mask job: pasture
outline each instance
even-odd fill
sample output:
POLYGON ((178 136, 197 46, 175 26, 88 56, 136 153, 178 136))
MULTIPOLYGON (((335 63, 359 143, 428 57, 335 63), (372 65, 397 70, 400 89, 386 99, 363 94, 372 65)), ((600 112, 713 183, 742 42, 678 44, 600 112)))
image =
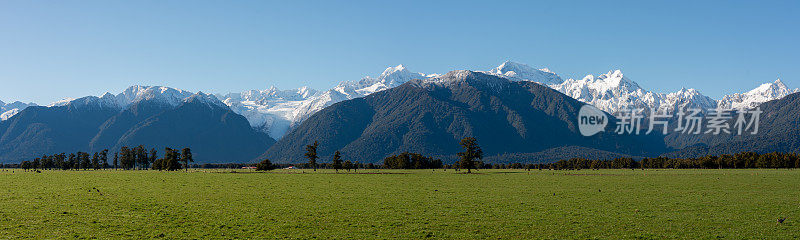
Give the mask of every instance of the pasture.
POLYGON ((44 171, 38 173, 7 169, 0 171, 0 239, 31 238, 115 238, 213 239, 256 238, 349 238, 353 239, 388 238, 418 239, 422 238, 513 239, 615 238, 630 239, 693 238, 800 238, 800 170, 591 170, 569 171, 537 170, 481 170, 474 174, 458 174, 452 170, 359 170, 357 174, 336 174, 331 170, 276 170, 268 172, 217 170, 193 170, 189 172, 129 171, 44 171), (777 217, 789 217, 782 225, 776 222, 777 217))

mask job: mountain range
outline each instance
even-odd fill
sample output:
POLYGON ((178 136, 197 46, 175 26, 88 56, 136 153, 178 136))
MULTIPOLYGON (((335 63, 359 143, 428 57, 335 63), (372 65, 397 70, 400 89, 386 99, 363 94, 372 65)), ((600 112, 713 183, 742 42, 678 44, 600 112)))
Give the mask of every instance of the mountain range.
POLYGON ((316 136, 326 136, 321 131, 331 130, 335 135, 329 138, 321 151, 340 149, 366 162, 399 151, 417 151, 451 159, 455 144, 437 145, 435 139, 449 141, 472 132, 456 131, 452 128, 479 129, 490 122, 497 125, 510 124, 506 136, 516 136, 514 145, 486 147, 493 156, 512 156, 528 161, 549 161, 555 156, 651 156, 688 147, 707 147, 727 140, 701 140, 694 138, 664 136, 636 141, 649 141, 658 147, 631 149, 619 145, 631 139, 613 139, 613 146, 582 142, 574 133, 574 127, 566 123, 574 114, 575 105, 590 104, 613 115, 628 108, 642 108, 672 112, 681 107, 749 109, 769 101, 782 98, 799 91, 789 88, 779 80, 764 84, 748 92, 728 95, 716 101, 695 90, 683 88, 674 93, 657 93, 646 90, 617 70, 595 76, 590 74, 581 79, 563 79, 551 70, 508 61, 489 71, 456 71, 443 75, 410 72, 404 65, 388 68, 376 77, 365 77, 359 80, 342 82, 332 89, 320 91, 305 87, 283 91, 273 87, 267 89, 214 95, 192 92, 166 87, 133 86, 118 94, 62 100, 43 107, 32 103, 0 103, 0 159, 15 161, 54 152, 83 150, 89 151, 148 143, 154 147, 194 146, 198 148, 225 148, 231 151, 212 151, 196 154, 201 162, 235 162, 250 161, 257 157, 276 157, 282 160, 296 159, 298 149, 290 147, 316 136), (563 141, 539 142, 531 137, 547 131, 533 127, 534 118, 551 119, 553 133, 568 139, 563 141), (534 106, 542 101, 567 104, 572 107, 553 105, 540 110, 546 113, 529 117, 522 106, 534 106), (415 98, 418 102, 405 102, 420 109, 410 109, 398 98, 415 98), (505 96, 506 92, 494 91, 496 87, 515 90, 513 97, 505 96), (385 149, 374 151, 376 143, 392 143, 385 149), (506 122, 490 118, 492 114, 505 115, 506 122), (417 116, 423 113, 434 114, 434 121, 417 116), (365 124, 361 130, 358 124, 342 126, 342 122, 365 124), (455 96, 454 93, 469 93, 475 96, 455 96), (451 121, 447 127, 442 127, 442 121, 451 121), (439 119, 440 115, 450 117, 445 120, 439 119), (486 120, 483 124, 472 117, 486 120), (416 127, 402 129, 396 126, 416 127))
MULTIPOLYGON (((587 153, 614 152, 636 155, 650 155, 663 153, 663 140, 662 136, 642 136, 620 135, 612 133, 614 126, 609 125, 606 132, 590 137, 584 137, 579 134, 576 121, 578 112, 583 103, 542 85, 529 81, 513 81, 485 73, 462 70, 448 73, 442 76, 422 80, 418 79, 399 86, 364 97, 338 103, 322 110, 305 121, 269 149, 262 157, 275 159, 279 162, 302 162, 303 150, 302 146, 318 140, 320 144, 318 152, 323 160, 328 159, 338 149, 346 159, 363 162, 378 162, 386 156, 407 151, 423 153, 451 162, 455 160, 455 155, 460 149, 458 142, 462 137, 473 136, 477 138, 487 157, 503 154, 526 154, 547 151, 566 157, 586 156, 587 153), (582 147, 588 151, 578 152, 569 150, 573 147, 582 147)), ((531 161, 516 157, 516 161, 531 161)))
MULTIPOLYGON (((748 92, 728 95, 719 100, 715 100, 702 94, 698 90, 684 88, 672 93, 658 93, 645 90, 636 83, 624 76, 619 69, 598 76, 588 75, 581 80, 569 79, 563 80, 560 76, 546 68, 537 69, 523 64, 508 61, 489 71, 476 71, 516 81, 533 81, 550 87, 571 97, 593 105, 612 114, 616 114, 623 110, 633 108, 643 108, 647 114, 651 109, 673 114, 676 108, 699 108, 705 110, 719 108, 749 108, 768 101, 781 98, 798 91, 798 89, 790 89, 779 80, 764 84, 748 92)), ((327 91, 319 91, 305 87, 287 90, 279 90, 273 87, 266 90, 253 90, 241 93, 231 93, 217 96, 236 112, 248 118, 254 128, 267 133, 274 139, 279 139, 300 123, 318 111, 337 102, 357 98, 398 86, 413 79, 426 79, 438 77, 440 74, 428 74, 412 72, 402 65, 385 69, 378 77, 366 77, 358 81, 346 81, 327 91)))
POLYGON ((229 107, 212 95, 200 92, 195 93, 164 87, 133 86, 118 95, 106 94, 101 97, 89 96, 46 107, 40 106, 28 107, 7 120, 0 122, 0 161, 19 161, 54 153, 82 151, 95 152, 104 149, 118 149, 123 146, 135 146, 142 145, 162 151, 166 147, 178 148, 189 147, 193 149, 196 163, 221 162, 246 162, 253 159, 274 143, 273 139, 261 132, 255 131, 244 117, 231 111, 229 107))
MULTIPOLYGON (((475 71, 506 78, 513 81, 533 81, 550 87, 580 101, 591 104, 611 114, 616 114, 623 110, 634 108, 644 109, 647 114, 651 109, 673 114, 676 108, 689 108, 712 109, 752 108, 761 103, 784 97, 800 90, 789 88, 779 79, 771 83, 765 83, 748 92, 725 95, 719 100, 715 100, 702 94, 697 89, 683 88, 676 92, 668 93, 658 93, 645 90, 637 83, 624 76, 620 70, 614 70, 597 76, 589 75, 581 79, 563 79, 557 74, 546 68, 534 68, 524 64, 507 61, 497 67, 488 71, 475 71)), ((378 77, 365 77, 356 81, 345 81, 326 91, 321 91, 306 87, 284 90, 273 87, 263 90, 253 90, 237 93, 215 94, 215 96, 227 105, 235 112, 246 117, 254 129, 266 133, 274 139, 280 139, 293 128, 318 111, 337 102, 362 97, 398 86, 413 79, 426 79, 441 76, 437 74, 429 74, 410 72, 403 64, 385 69, 378 77)), ((7 119, 28 106, 35 106, 35 103, 25 104, 17 101, 4 108, 0 101, 0 109, 3 113, 1 120, 7 119)), ((73 99, 66 99, 47 105, 57 106, 66 104, 73 99)), ((182 96, 175 99, 181 99, 187 96, 182 96)))

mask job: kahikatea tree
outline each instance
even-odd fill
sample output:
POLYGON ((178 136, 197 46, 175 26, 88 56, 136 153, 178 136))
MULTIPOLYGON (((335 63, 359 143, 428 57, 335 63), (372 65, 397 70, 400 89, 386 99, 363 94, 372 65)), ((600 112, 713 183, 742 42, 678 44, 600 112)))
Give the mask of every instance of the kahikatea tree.
POLYGON ((101 165, 100 164, 100 160, 99 153, 97 152, 95 152, 92 157, 91 162, 92 168, 96 170, 100 169, 101 165))
POLYGON ((158 159, 157 154, 157 150, 155 148, 151 148, 149 156, 150 157, 149 161, 151 164, 155 164, 155 161, 158 159))
POLYGON ((177 170, 181 168, 180 163, 181 157, 177 150, 166 147, 163 158, 156 160, 151 167, 155 170, 163 170, 172 171, 177 170))
POLYGON ((108 160, 108 149, 104 149, 104 150, 100 152, 100 159, 102 166, 104 169, 109 167, 108 160))
POLYGON ((309 163, 316 172, 317 167, 317 163, 316 161, 318 158, 317 153, 317 149, 319 145, 317 141, 314 142, 314 143, 305 147, 306 149, 305 157, 309 160, 309 163))
POLYGON ((140 145, 134 148, 134 152, 135 158, 134 163, 139 166, 139 169, 145 169, 149 166, 150 162, 149 161, 149 157, 146 148, 142 145, 140 145))
POLYGON ((471 173, 471 169, 477 169, 476 166, 479 165, 478 162, 483 157, 483 153, 480 147, 477 143, 477 140, 473 137, 467 137, 461 140, 460 144, 464 150, 464 152, 458 152, 459 159, 458 163, 462 169, 467 169, 468 173, 471 173))
POLYGON ((194 162, 193 159, 192 153, 190 148, 186 147, 187 148, 183 148, 181 154, 181 161, 184 162, 184 166, 186 167, 186 171, 188 171, 189 166, 189 162, 194 162))
POLYGON ((338 173, 338 170, 342 168, 342 162, 341 155, 339 151, 336 151, 334 154, 332 161, 333 168, 334 168, 337 173, 338 173))

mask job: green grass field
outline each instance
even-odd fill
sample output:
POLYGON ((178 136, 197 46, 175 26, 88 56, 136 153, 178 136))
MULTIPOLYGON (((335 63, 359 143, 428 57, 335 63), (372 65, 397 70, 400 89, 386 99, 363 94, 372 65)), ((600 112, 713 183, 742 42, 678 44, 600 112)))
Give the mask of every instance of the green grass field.
POLYGON ((163 238, 167 239, 250 238, 412 238, 487 238, 520 239, 543 238, 622 238, 626 239, 695 238, 800 238, 800 170, 602 170, 560 171, 482 170, 470 175, 428 170, 363 170, 356 174, 336 174, 326 169, 315 173, 283 170, 264 173, 123 171, 45 171, 39 173, 5 170, 0 176, 0 239, 29 238, 163 238), (784 224, 776 224, 776 218, 789 217, 784 224))

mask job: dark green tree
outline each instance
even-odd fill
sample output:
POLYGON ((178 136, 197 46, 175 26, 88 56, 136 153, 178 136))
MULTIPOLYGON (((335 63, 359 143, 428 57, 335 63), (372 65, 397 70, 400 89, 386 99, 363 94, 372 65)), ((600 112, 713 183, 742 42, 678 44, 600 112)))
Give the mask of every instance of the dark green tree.
POLYGON ((119 163, 122 169, 130 169, 134 167, 135 162, 135 158, 134 151, 133 151, 129 148, 127 146, 123 146, 120 150, 119 155, 119 163))
POLYGON ((134 161, 134 166, 138 165, 140 170, 141 169, 146 169, 149 165, 149 157, 146 148, 142 145, 138 145, 140 146, 135 147, 133 151, 134 158, 133 163, 134 161))
POLYGON ((63 170, 67 170, 72 169, 75 164, 76 160, 76 156, 74 153, 70 153, 68 157, 68 159, 62 167, 63 170))
POLYGON ((66 156, 65 153, 61 153, 61 154, 56 155, 56 159, 55 161, 56 167, 61 169, 65 170, 64 168, 66 156))
POLYGON ((316 161, 318 158, 317 153, 317 149, 319 145, 317 141, 314 142, 314 143, 305 147, 306 149, 305 157, 309 160, 309 164, 316 172, 317 167, 317 163, 316 161))
POLYGON ((178 151, 167 147, 165 149, 163 157, 155 161, 152 166, 153 169, 158 170, 174 171, 180 169, 181 167, 180 159, 181 157, 178 151))
POLYGON ((187 148, 182 149, 181 156, 181 160, 186 168, 186 171, 188 171, 189 165, 190 162, 194 162, 193 159, 192 153, 190 148, 187 147, 187 148))
POLYGON ((92 157, 91 162, 92 168, 96 170, 100 169, 100 160, 99 153, 97 152, 95 152, 92 157))
POLYGON ((102 163, 102 168, 108 168, 109 164, 108 163, 108 149, 104 149, 104 150, 100 152, 100 160, 102 163))
POLYGON ((342 162, 341 155, 339 151, 336 151, 334 154, 332 161, 333 168, 334 168, 337 173, 338 173, 338 170, 342 168, 342 162))
POLYGON ((275 169, 275 167, 271 162, 269 159, 265 159, 256 165, 256 171, 269 171, 275 169))
POLYGON ((80 152, 78 152, 78 154, 80 161, 80 168, 87 170, 90 168, 91 164, 88 153, 80 152))
POLYGON ((468 173, 471 173, 471 169, 478 169, 476 168, 479 164, 479 160, 483 158, 483 153, 481 147, 477 144, 477 140, 473 137, 466 137, 460 141, 460 144, 464 150, 464 152, 458 152, 459 159, 458 163, 461 169, 467 169, 468 173))
POLYGON ((31 162, 29 161, 22 161, 20 165, 20 166, 23 170, 28 171, 31 167, 31 162))
MULTIPOLYGON (((157 150, 154 148, 153 147, 150 151, 149 157, 150 157, 149 161, 151 164, 155 164, 155 163, 158 158, 157 154, 157 150)), ((153 169, 155 169, 154 167, 153 169)))
POLYGON ((350 171, 350 170, 354 168, 354 167, 353 163, 349 160, 345 161, 343 165, 344 169, 348 171, 349 173, 350 171))

